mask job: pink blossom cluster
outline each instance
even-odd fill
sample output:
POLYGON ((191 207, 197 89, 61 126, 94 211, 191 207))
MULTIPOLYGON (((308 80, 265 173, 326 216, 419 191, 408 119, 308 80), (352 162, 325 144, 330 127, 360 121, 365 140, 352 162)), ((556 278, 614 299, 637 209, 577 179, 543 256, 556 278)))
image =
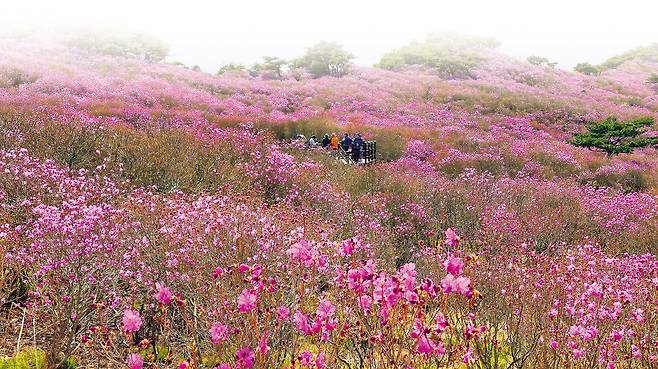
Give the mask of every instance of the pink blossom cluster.
POLYGON ((554 355, 554 362, 589 362, 605 368, 623 367, 631 363, 648 367, 658 362, 654 333, 656 308, 656 292, 658 288, 658 259, 652 254, 637 255, 609 256, 590 244, 572 249, 558 251, 555 256, 531 253, 524 257, 492 259, 486 274, 495 299, 503 301, 510 315, 499 321, 503 324, 520 324, 525 334, 536 334, 537 343, 547 352, 543 355, 554 355), (547 324, 530 326, 528 322, 535 313, 547 324))

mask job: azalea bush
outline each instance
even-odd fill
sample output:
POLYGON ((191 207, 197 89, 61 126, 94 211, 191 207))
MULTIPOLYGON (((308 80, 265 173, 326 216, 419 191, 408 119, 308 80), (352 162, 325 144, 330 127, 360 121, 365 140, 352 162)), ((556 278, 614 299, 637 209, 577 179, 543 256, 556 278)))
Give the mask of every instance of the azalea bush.
MULTIPOLYGON (((464 260, 453 256, 445 262, 448 273, 439 284, 427 278, 419 280, 414 264, 408 264, 391 274, 377 268, 375 261, 356 257, 368 248, 357 239, 348 239, 339 243, 315 242, 299 239, 286 250, 288 267, 278 273, 260 264, 243 264, 218 267, 204 279, 215 296, 210 306, 190 310, 190 301, 183 298, 183 293, 157 283, 154 296, 144 296, 155 309, 155 322, 159 327, 173 329, 176 324, 205 326, 204 330, 196 330, 179 365, 201 367, 240 368, 263 367, 378 367, 385 363, 396 366, 428 367, 456 362, 472 362, 474 357, 468 342, 476 339, 485 328, 472 326, 473 315, 468 309, 479 296, 472 286, 469 278, 464 276, 464 260), (465 340, 462 334, 467 330, 475 332, 465 340)), ((127 308, 124 312, 117 336, 131 337, 142 332, 148 315, 127 308)), ((150 344, 149 338, 141 338, 126 359, 129 366, 140 367, 144 361, 159 361, 156 351, 145 350, 150 344)), ((161 346, 175 343, 164 333, 161 337, 152 336, 161 346)), ((168 356, 160 360, 177 362, 168 349, 168 356)))
MULTIPOLYGON (((472 351, 462 335, 474 318, 472 308, 479 295, 464 272, 473 263, 456 256, 433 259, 434 275, 443 275, 442 279, 420 278, 413 262, 392 271, 372 258, 372 248, 355 237, 339 242, 312 235, 294 219, 273 218, 263 204, 242 204, 230 197, 202 196, 191 202, 185 194, 165 197, 144 191, 128 191, 97 175, 73 177, 64 169, 31 159, 25 151, 5 153, 3 172, 27 175, 34 183, 20 207, 31 209, 24 227, 5 236, 14 241, 5 256, 10 264, 20 265, 37 283, 27 306, 30 315, 38 316, 46 346, 46 360, 50 366, 60 365, 80 344, 108 362, 120 363, 124 357, 128 366, 139 369, 145 362, 178 363, 200 367, 228 366, 238 368, 296 366, 376 366, 383 362, 420 367, 455 361, 472 361, 472 351), (37 191, 55 181, 66 185, 55 192, 59 196, 45 203, 37 191), (28 256, 35 252, 50 256, 44 259, 28 256), (22 236, 30 242, 17 242, 22 236)), ((445 244, 457 247, 459 239, 450 229, 445 244)), ((26 196, 26 192, 10 192, 10 199, 26 196)))
MULTIPOLYGON (((655 302, 658 283, 656 268, 657 258, 651 254, 610 257, 591 245, 584 245, 570 250, 551 250, 556 255, 550 255, 524 252, 513 258, 493 258, 488 260, 485 288, 492 307, 497 307, 484 313, 491 324, 489 341, 477 348, 487 361, 493 360, 497 363, 522 362, 531 367, 559 367, 571 365, 611 368, 630 366, 651 367, 658 359, 655 329, 656 306, 655 302)), ((524 249, 530 245, 519 245, 524 249)))

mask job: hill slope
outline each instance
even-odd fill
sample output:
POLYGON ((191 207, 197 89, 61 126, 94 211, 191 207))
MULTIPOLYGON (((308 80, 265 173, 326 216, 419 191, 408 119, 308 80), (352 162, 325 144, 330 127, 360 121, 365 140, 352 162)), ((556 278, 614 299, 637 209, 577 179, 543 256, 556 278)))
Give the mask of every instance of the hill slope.
POLYGON ((461 363, 504 366, 516 361, 522 367, 608 367, 616 365, 647 367, 656 363, 655 327, 658 280, 658 161, 654 147, 613 158, 568 145, 566 141, 588 121, 614 115, 622 119, 658 114, 657 94, 645 80, 657 69, 653 62, 632 60, 595 78, 533 65, 486 50, 471 79, 445 79, 419 66, 400 71, 356 67, 344 78, 266 80, 234 74, 215 76, 168 64, 93 53, 67 47, 3 40, 0 47, 0 297, 3 311, 0 354, 8 354, 20 345, 26 323, 36 352, 53 368, 72 356, 85 367, 106 366, 204 368, 276 368, 296 362, 304 368, 433 368, 461 363), (371 166, 344 165, 324 150, 288 140, 298 134, 317 135, 345 131, 377 140, 380 162, 371 166))

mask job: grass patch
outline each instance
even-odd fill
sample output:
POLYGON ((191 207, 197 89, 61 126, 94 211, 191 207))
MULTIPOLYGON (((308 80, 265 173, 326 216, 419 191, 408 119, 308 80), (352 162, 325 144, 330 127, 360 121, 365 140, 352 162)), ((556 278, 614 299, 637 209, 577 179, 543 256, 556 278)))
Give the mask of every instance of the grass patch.
MULTIPOLYGON (((37 369, 46 368, 45 352, 43 350, 36 348, 26 348, 17 355, 13 357, 0 357, 0 369, 37 369)), ((58 369, 74 369, 78 367, 77 359, 72 357, 67 360, 67 362, 58 369)))

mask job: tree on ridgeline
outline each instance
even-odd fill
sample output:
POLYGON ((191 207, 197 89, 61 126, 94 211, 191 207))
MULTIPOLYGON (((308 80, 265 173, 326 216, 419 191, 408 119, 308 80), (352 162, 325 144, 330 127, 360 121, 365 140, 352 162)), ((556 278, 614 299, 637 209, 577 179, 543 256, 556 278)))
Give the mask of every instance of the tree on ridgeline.
POLYGON ((574 67, 574 71, 578 72, 579 73, 592 76, 596 76, 600 75, 601 71, 600 68, 587 62, 583 62, 585 63, 579 63, 574 67))
POLYGON ((283 77, 284 68, 288 65, 288 61, 277 57, 269 56, 263 56, 263 62, 261 63, 254 64, 249 73, 255 76, 258 75, 266 79, 282 79, 283 77))
POLYGON ((305 55, 294 61, 293 66, 303 68, 316 78, 324 76, 342 77, 347 74, 353 59, 354 55, 343 49, 341 45, 331 42, 320 42, 307 49, 305 55))
POLYGON ((400 70, 410 66, 417 65, 426 67, 446 79, 466 79, 475 78, 472 70, 476 67, 485 59, 482 55, 481 51, 498 47, 500 44, 496 39, 471 36, 465 36, 453 33, 435 33, 429 35, 425 42, 413 42, 398 49, 386 53, 376 66, 380 68, 391 70, 400 70))
POLYGON ((541 66, 546 66, 551 68, 555 68, 555 66, 559 63, 555 62, 551 62, 548 58, 536 56, 532 55, 534 56, 529 56, 527 59, 528 62, 534 65, 541 66))
POLYGON ((630 153, 635 149, 658 145, 658 137, 645 136, 646 129, 654 124, 655 121, 653 117, 643 117, 628 121, 620 121, 615 117, 610 117, 604 120, 592 122, 586 125, 588 132, 575 134, 569 143, 576 146, 601 151, 606 153, 608 157, 624 153, 630 153))
POLYGON ((149 62, 159 62, 165 59, 169 52, 169 45, 158 38, 147 33, 112 30, 96 30, 98 31, 76 33, 71 35, 68 41, 69 46, 90 53, 128 57, 133 57, 143 59, 149 62))
POLYGON ((247 69, 244 65, 235 63, 231 63, 221 66, 216 74, 221 75, 222 75, 226 73, 240 73, 246 71, 247 69))

